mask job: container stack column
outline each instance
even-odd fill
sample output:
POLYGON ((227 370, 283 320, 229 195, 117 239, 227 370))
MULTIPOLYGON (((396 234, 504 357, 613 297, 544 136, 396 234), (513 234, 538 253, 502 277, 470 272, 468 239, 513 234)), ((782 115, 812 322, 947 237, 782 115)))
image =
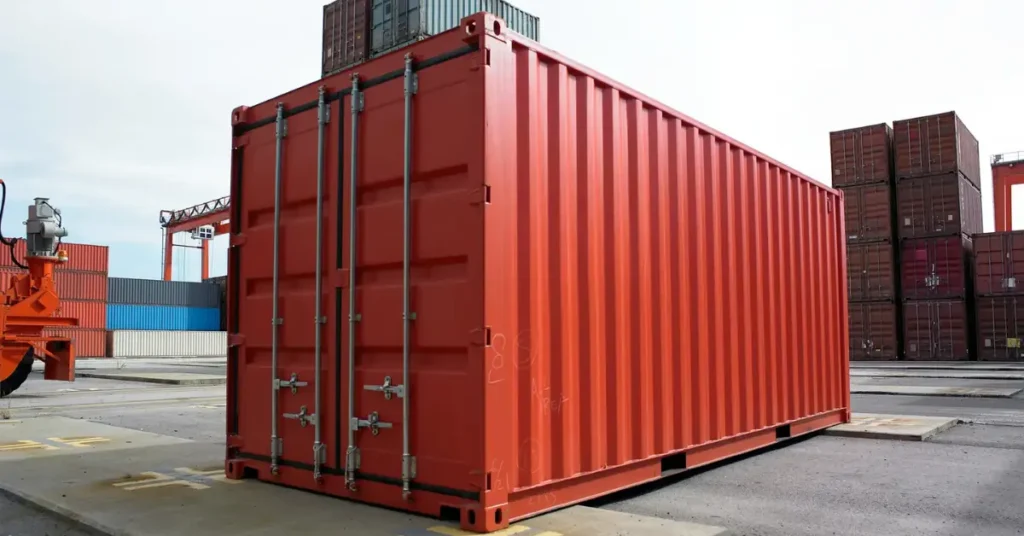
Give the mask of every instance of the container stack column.
POLYGON ((222 329, 221 315, 223 286, 214 282, 190 282, 119 278, 109 278, 107 290, 107 334, 108 354, 114 357, 174 356, 226 356, 226 334, 222 329))
POLYGON ((900 298, 897 239, 894 230, 894 181, 892 155, 892 131, 885 123, 830 133, 833 186, 844 191, 848 269, 850 352, 850 360, 897 360, 900 354, 900 298))
POLYGON ((900 240, 901 275, 905 355, 908 360, 931 361, 969 360, 974 358, 973 285, 971 270, 972 235, 982 230, 979 147, 977 141, 954 112, 893 122, 897 202, 897 230, 900 240))
POLYGON ((975 281, 975 294, 978 358, 984 361, 1024 361, 1024 280, 1024 231, 984 233, 974 235, 974 255, 973 270, 975 281))

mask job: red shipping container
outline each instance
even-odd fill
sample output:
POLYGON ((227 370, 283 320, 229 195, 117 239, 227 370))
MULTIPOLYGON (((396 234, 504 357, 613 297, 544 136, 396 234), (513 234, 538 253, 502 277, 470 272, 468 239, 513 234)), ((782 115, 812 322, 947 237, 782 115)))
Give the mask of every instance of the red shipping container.
POLYGON ((847 243, 859 243, 885 241, 894 241, 896 236, 893 226, 893 208, 892 187, 889 183, 863 186, 844 187, 847 243))
POLYGON ((481 14, 463 20, 459 28, 360 65, 358 85, 347 71, 233 114, 231 253, 229 257, 229 359, 227 472, 429 515, 458 514, 465 529, 494 530, 518 519, 722 459, 849 420, 849 395, 845 253, 841 195, 720 133, 508 31, 496 18, 481 14), (280 178, 282 204, 315 208, 318 168, 323 169, 323 219, 309 217, 308 209, 281 212, 277 324, 273 283, 275 178, 280 178), (409 311, 403 307, 404 163, 411 165, 409 311), (321 84, 332 107, 331 122, 319 129, 316 101, 321 84), (315 297, 316 250, 325 253, 320 312, 315 297), (417 69, 415 86, 401 74, 407 52, 417 69), (295 389, 271 389, 271 378, 308 383, 295 389), (314 451, 315 425, 303 426, 316 411, 322 450, 314 451), (412 113, 410 139, 404 140, 405 94, 412 113), (320 368, 310 341, 322 342, 320 368), (310 245, 322 223, 323 245, 310 245), (323 166, 317 165, 318 139, 324 146, 323 166), (287 122, 287 141, 274 135, 287 122))
POLYGON ((106 354, 106 329, 58 328, 45 328, 43 333, 47 336, 54 337, 70 338, 71 339, 76 357, 80 358, 91 357, 104 357, 106 354))
POLYGON ((981 175, 979 143, 954 111, 940 114, 893 122, 896 176, 898 180, 909 178, 928 176, 959 172, 966 176, 975 187, 981 189, 981 175))
POLYGON ((919 238, 933 236, 946 236, 958 234, 970 235, 983 231, 981 192, 962 176, 957 174, 947 174, 933 177, 901 180, 897 185, 897 205, 899 238, 919 238))
MULTIPOLYGON (((61 267, 54 270, 54 281, 58 295, 63 300, 78 300, 107 301, 107 274, 98 272, 80 272, 67 270, 61 267)), ((0 267, 0 288, 8 289, 12 277, 27 272, 20 268, 0 267)))
MULTIPOLYGON (((62 264, 60 269, 72 271, 108 273, 108 246, 71 243, 64 242, 60 247, 68 253, 68 262, 62 264)), ((12 260, 10 248, 3 245, 0 249, 0 267, 18 267, 12 260)), ((26 244, 24 239, 17 239, 14 249, 16 259, 23 264, 26 251, 26 244)))
POLYGON ((62 299, 58 310, 54 316, 65 318, 77 318, 79 322, 78 327, 85 329, 106 329, 106 301, 84 301, 66 300, 62 299))
POLYGON ((975 278, 975 293, 980 296, 987 295, 1024 295, 1024 231, 985 233, 974 235, 974 254, 973 271, 975 278))
POLYGON ((968 285, 970 281, 968 274, 972 245, 972 241, 969 237, 959 235, 950 237, 911 239, 902 241, 901 265, 902 297, 909 299, 965 298, 971 295, 968 285))
POLYGON ((897 360, 899 355, 898 348, 900 333, 898 321, 899 317, 899 308, 897 303, 891 302, 861 302, 849 304, 849 315, 850 335, 849 339, 850 353, 850 360, 855 361, 865 360, 870 361, 897 360))
POLYGON ((849 300, 854 301, 880 301, 897 299, 895 254, 896 246, 890 243, 875 243, 871 244, 851 244, 847 245, 849 300))
POLYGON ((978 352, 980 361, 1024 361, 1024 293, 1016 296, 980 297, 976 299, 976 310, 978 330, 978 352))
POLYGON ((892 182, 892 129, 885 123, 850 129, 830 133, 832 172, 832 187, 843 187, 863 184, 892 182))
POLYGON ((964 361, 970 359, 970 324, 966 300, 930 300, 903 302, 905 342, 905 359, 919 361, 946 361, 959 360, 964 361))

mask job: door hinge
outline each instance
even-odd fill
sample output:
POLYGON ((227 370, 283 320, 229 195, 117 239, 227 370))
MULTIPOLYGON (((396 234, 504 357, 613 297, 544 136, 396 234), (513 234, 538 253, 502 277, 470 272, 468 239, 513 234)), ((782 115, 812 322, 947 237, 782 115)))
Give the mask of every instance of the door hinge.
POLYGON ((390 400, 394 395, 400 398, 404 397, 404 385, 393 385, 391 376, 386 376, 382 385, 364 385, 364 390, 380 392, 383 392, 385 399, 390 400))
POLYGON ((308 385, 308 382, 298 381, 298 374, 293 372, 289 380, 285 380, 277 379, 275 382, 275 387, 279 390, 282 388, 289 388, 293 394, 297 393, 299 387, 304 387, 308 385))
POLYGON ((393 427, 392 423, 382 422, 379 419, 379 415, 376 411, 369 414, 367 419, 352 418, 350 423, 351 429, 356 431, 361 428, 369 428, 373 435, 378 435, 381 429, 389 429, 393 427))

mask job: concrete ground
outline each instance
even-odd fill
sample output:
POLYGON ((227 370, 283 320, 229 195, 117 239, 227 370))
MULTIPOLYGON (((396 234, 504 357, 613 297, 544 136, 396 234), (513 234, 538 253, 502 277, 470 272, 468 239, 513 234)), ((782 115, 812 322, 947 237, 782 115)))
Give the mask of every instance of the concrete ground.
MULTIPOLYGON (((571 509, 523 522, 523 535, 596 534, 611 529, 613 534, 715 534, 718 526, 738 535, 1024 534, 1024 510, 1017 505, 1024 494, 1024 397, 1019 392, 1006 399, 924 395, 852 395, 854 412, 953 418, 962 423, 918 442, 836 437, 822 435, 614 495, 589 504, 598 510, 571 509)), ((0 481, 22 474, 35 476, 34 490, 60 501, 105 496, 98 511, 109 517, 125 507, 125 494, 90 491, 79 496, 63 490, 86 477, 74 476, 76 467, 89 472, 108 463, 121 472, 155 466, 183 456, 199 463, 216 463, 223 452, 224 386, 185 386, 86 378, 70 384, 43 381, 35 374, 15 396, 0 401, 0 417, 11 417, 0 428, 0 439, 15 421, 71 419, 92 425, 139 431, 186 443, 123 451, 95 452, 86 456, 56 456, 42 449, 30 459, 0 461, 0 481)), ((950 389, 1024 389, 1024 379, 979 378, 977 374, 1024 374, 1020 364, 933 364, 854 364, 853 385, 950 389)), ((341 514, 347 526, 359 529, 366 518, 398 535, 436 534, 437 521, 365 507, 353 509, 351 503, 287 489, 286 510, 304 519, 310 503, 341 514)), ((62 516, 24 504, 0 492, 0 535, 95 535, 62 516)), ((106 372, 223 374, 223 360, 149 360, 80 362, 79 367, 106 372)), ((224 509, 266 500, 265 493, 281 502, 283 489, 246 481, 247 495, 232 507, 232 493, 217 493, 224 509)), ((183 489, 168 491, 183 504, 196 500, 183 489)), ((242 534, 240 526, 226 533, 225 526, 210 528, 210 534, 242 534)), ((192 536, 205 535, 201 520, 195 520, 192 536)), ((151 527, 136 533, 170 534, 151 527)))

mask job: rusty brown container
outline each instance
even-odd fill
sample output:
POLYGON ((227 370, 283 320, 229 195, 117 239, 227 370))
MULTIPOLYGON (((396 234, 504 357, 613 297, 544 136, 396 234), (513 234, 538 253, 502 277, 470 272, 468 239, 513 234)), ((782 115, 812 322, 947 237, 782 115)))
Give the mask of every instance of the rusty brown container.
POLYGON ((885 123, 844 130, 830 133, 832 172, 832 186, 843 187, 875 183, 891 183, 893 178, 892 161, 892 129, 885 123))
POLYGON ((966 300, 941 300, 907 301, 902 304, 904 333, 905 354, 906 360, 925 361, 946 361, 969 360, 971 356, 970 328, 971 324, 966 300))
POLYGON ((969 273, 972 239, 961 234, 953 237, 941 237, 904 240, 901 244, 900 267, 903 299, 913 299, 967 298, 972 295, 971 290, 969 273))
POLYGON ((894 302, 862 302, 849 304, 849 315, 850 337, 849 341, 851 361, 860 360, 869 360, 873 361, 898 359, 900 330, 899 325, 899 304, 894 302))
POLYGON ((846 231, 847 243, 860 243, 886 241, 894 241, 896 234, 893 228, 893 222, 892 185, 885 183, 871 185, 844 187, 846 231))
POLYGON ((975 280, 975 294, 979 296, 994 295, 1024 295, 1024 231, 981 233, 974 235, 973 271, 975 280))
POLYGON ((948 173, 942 175, 902 180, 897 183, 897 206, 898 234, 901 239, 962 234, 970 235, 981 232, 983 228, 981 191, 959 173, 948 173))
POLYGON ((864 244, 848 244, 847 248, 848 276, 848 288, 850 301, 868 301, 897 300, 897 293, 896 246, 888 242, 864 244))
POLYGON ((364 61, 369 57, 370 7, 371 0, 337 0, 323 7, 322 73, 324 77, 364 61))
POLYGON ((896 176, 898 180, 927 176, 959 172, 966 176, 975 187, 980 188, 981 182, 979 143, 954 111, 940 114, 893 122, 896 176))
POLYGON ((978 329, 978 354, 981 361, 1024 361, 1024 292, 1016 296, 980 297, 976 299, 976 317, 978 329))
MULTIPOLYGON (((83 272, 97 272, 106 273, 108 269, 108 262, 109 250, 107 246, 63 242, 59 248, 67 253, 68 260, 55 269, 55 271, 64 270, 83 272)), ((17 263, 25 264, 26 244, 25 239, 17 239, 13 251, 13 260, 11 248, 4 246, 0 246, 0 267, 17 267, 17 263)))

